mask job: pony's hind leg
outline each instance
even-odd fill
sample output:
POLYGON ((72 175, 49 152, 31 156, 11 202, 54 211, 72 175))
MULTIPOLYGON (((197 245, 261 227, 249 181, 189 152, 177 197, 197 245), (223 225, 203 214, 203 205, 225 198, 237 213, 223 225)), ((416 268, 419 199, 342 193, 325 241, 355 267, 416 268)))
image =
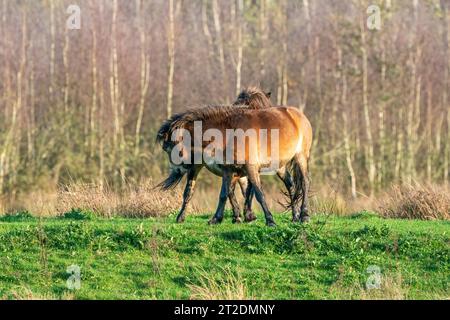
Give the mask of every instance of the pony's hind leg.
POLYGON ((264 212, 267 226, 276 226, 272 215, 269 209, 268 208, 262 188, 259 172, 258 168, 254 166, 247 166, 247 170, 249 181, 252 185, 252 187, 254 190, 257 201, 259 202, 264 212))
POLYGON ((310 218, 308 213, 309 211, 309 201, 308 196, 310 185, 310 181, 308 169, 308 160, 305 156, 300 156, 299 158, 298 156, 298 161, 300 168, 302 176, 302 189, 303 197, 301 206, 300 221, 303 222, 309 222, 310 218))
POLYGON ((292 211, 292 222, 296 222, 300 221, 300 209, 297 200, 296 202, 293 196, 294 192, 294 183, 291 175, 288 170, 284 167, 278 171, 277 174, 284 184, 287 190, 292 211))
POLYGON ((183 195, 183 203, 179 213, 176 219, 177 223, 182 223, 185 219, 186 209, 189 203, 193 196, 195 187, 196 179, 200 171, 201 167, 193 167, 188 171, 186 184, 185 189, 183 195))
POLYGON ((251 208, 254 195, 255 194, 253 186, 249 181, 245 192, 245 213, 244 211, 245 218, 245 222, 251 222, 257 219, 256 215, 253 212, 252 208, 251 208))
POLYGON ((219 199, 218 208, 217 206, 216 212, 212 219, 209 222, 209 224, 217 224, 222 222, 224 214, 224 210, 226 202, 228 196, 230 191, 230 187, 232 180, 232 175, 230 172, 224 171, 224 173, 222 179, 222 185, 220 194, 219 199))
POLYGON ((238 202, 236 198, 235 192, 236 184, 239 178, 233 178, 233 179, 231 183, 228 197, 232 207, 233 214, 233 218, 232 222, 235 223, 241 223, 242 221, 240 207, 238 202))

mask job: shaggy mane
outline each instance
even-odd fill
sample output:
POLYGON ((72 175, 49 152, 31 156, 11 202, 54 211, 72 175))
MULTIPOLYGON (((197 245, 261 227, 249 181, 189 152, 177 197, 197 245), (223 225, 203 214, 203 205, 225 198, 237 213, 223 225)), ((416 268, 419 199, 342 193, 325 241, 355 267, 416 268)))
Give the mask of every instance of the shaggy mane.
POLYGON ((192 109, 173 115, 170 119, 166 119, 158 131, 156 141, 161 144, 169 139, 171 133, 177 129, 183 128, 188 124, 197 121, 211 120, 221 122, 225 122, 228 118, 232 116, 246 114, 251 112, 251 108, 245 105, 234 105, 230 106, 210 106, 192 109))

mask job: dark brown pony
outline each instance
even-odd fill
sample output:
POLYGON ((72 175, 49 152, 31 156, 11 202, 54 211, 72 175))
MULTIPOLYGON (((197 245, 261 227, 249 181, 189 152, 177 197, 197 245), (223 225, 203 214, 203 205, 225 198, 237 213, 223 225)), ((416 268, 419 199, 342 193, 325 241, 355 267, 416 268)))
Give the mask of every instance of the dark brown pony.
MULTIPOLYGON (((193 137, 193 126, 195 121, 202 121, 202 133, 211 128, 217 129, 222 133, 222 137, 226 137, 226 129, 240 129, 245 132, 250 129, 256 130, 259 134, 260 130, 268 130, 268 143, 273 139, 271 130, 275 129, 279 132, 278 141, 279 168, 277 172, 280 177, 285 176, 286 170, 291 173, 293 182, 291 186, 286 185, 290 196, 293 215, 293 221, 308 221, 308 191, 309 187, 308 170, 308 163, 312 138, 312 128, 306 116, 299 110, 293 107, 280 107, 257 109, 235 106, 223 106, 219 107, 208 107, 191 110, 175 115, 164 123, 158 133, 157 140, 162 144, 165 151, 169 153, 178 141, 171 141, 172 133, 179 128, 189 131, 193 137), (302 198, 300 211, 297 205, 302 198)), ((268 208, 261 185, 259 172, 264 166, 274 164, 270 154, 265 155, 261 154, 261 142, 258 138, 258 142, 245 147, 244 164, 232 163, 203 163, 194 166, 195 170, 200 170, 203 166, 207 166, 209 170, 222 175, 222 186, 218 206, 214 216, 210 221, 211 225, 222 221, 225 203, 232 190, 233 181, 242 177, 247 176, 252 187, 247 189, 247 200, 253 190, 264 211, 267 225, 271 226, 275 225, 272 214, 268 208), (256 155, 256 161, 252 161, 252 155, 256 155)), ((224 138, 223 145, 224 149, 216 151, 225 154, 230 147, 229 142, 224 138)), ((204 149, 208 146, 209 142, 203 142, 202 148, 204 149)), ((238 150, 235 145, 233 150, 238 150)))
MULTIPOLYGON (((183 203, 177 218, 177 222, 183 222, 185 218, 186 209, 193 196, 197 177, 202 167, 202 166, 185 164, 181 166, 172 166, 169 177, 157 186, 164 190, 170 190, 176 187, 185 175, 187 175, 187 179, 183 195, 183 203)), ((251 206, 254 193, 249 191, 248 196, 246 193, 248 186, 248 182, 246 177, 232 179, 228 197, 233 211, 233 222, 237 223, 241 222, 241 211, 237 200, 235 194, 236 183, 238 182, 245 199, 245 206, 244 211, 245 221, 249 222, 255 220, 256 216, 253 214, 251 206)), ((264 108, 268 108, 272 106, 270 100, 270 93, 266 93, 257 87, 249 87, 241 91, 233 105, 236 106, 246 106, 253 109, 264 108)), ((161 132, 169 130, 170 121, 166 121, 159 130, 158 138, 161 132)), ((163 149, 170 155, 171 145, 163 142, 162 141, 163 149)), ((181 113, 172 117, 173 122, 182 117, 186 113, 181 113)), ((213 171, 209 170, 218 176, 222 176, 223 172, 213 171)))

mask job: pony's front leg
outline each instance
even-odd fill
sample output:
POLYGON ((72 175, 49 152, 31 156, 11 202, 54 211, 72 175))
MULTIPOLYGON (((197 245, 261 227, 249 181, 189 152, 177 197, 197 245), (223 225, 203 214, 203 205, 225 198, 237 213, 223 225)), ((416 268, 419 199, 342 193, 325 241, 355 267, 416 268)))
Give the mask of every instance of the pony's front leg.
POLYGON ((264 212, 266 221, 266 225, 271 227, 276 226, 272 215, 267 205, 264 194, 263 192, 258 168, 255 166, 247 166, 247 170, 249 181, 252 185, 252 189, 254 189, 255 195, 257 200, 260 204, 264 212))
POLYGON ((183 195, 183 203, 179 213, 176 219, 177 223, 181 223, 185 221, 185 216, 187 207, 189 203, 193 196, 195 188, 196 180, 197 176, 201 169, 201 167, 197 166, 190 168, 187 175, 187 179, 185 189, 183 195))
POLYGON ((222 222, 224 214, 224 210, 227 199, 230 192, 230 187, 232 180, 232 174, 224 169, 224 173, 222 179, 222 184, 221 191, 220 193, 218 206, 215 214, 211 220, 210 219, 209 224, 217 224, 222 222))
POLYGON ((239 182, 242 193, 245 200, 244 208, 244 212, 245 222, 250 222, 256 220, 256 216, 254 214, 252 210, 252 203, 254 195, 254 191, 251 184, 246 177, 239 178, 239 182))

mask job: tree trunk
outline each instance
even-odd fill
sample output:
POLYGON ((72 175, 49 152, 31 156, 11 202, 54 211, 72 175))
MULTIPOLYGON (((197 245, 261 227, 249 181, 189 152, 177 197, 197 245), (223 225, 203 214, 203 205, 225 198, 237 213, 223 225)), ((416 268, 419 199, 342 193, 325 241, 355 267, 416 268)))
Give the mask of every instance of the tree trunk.
POLYGON ((68 103, 69 97, 69 74, 68 57, 68 53, 70 49, 69 36, 68 32, 68 28, 64 27, 64 37, 63 52, 63 56, 64 78, 63 94, 64 98, 64 111, 66 115, 69 109, 68 103))
POLYGON ((22 23, 21 32, 22 36, 19 68, 17 74, 17 89, 16 102, 13 106, 13 110, 11 126, 11 131, 9 144, 9 148, 10 166, 9 164, 10 184, 12 185, 11 192, 12 197, 14 199, 17 188, 16 189, 17 175, 17 168, 19 164, 20 156, 20 149, 21 131, 18 127, 19 116, 20 116, 26 95, 26 81, 24 81, 25 73, 25 69, 27 61, 27 14, 24 6, 22 9, 22 23))
POLYGON ((450 81, 449 72, 450 74, 450 52, 449 48, 450 44, 450 21, 449 4, 445 0, 441 0, 441 8, 443 12, 443 22, 444 30, 443 39, 445 51, 445 55, 447 63, 444 74, 444 79, 443 84, 444 88, 443 93, 442 102, 444 110, 447 110, 447 137, 444 148, 444 156, 443 163, 444 169, 443 176, 444 182, 450 183, 450 177, 449 172, 450 168, 450 110, 448 100, 448 96, 450 81))
POLYGON ((141 57, 140 92, 140 99, 138 111, 138 115, 136 124, 135 137, 135 154, 136 158, 139 154, 140 142, 140 136, 141 126, 143 118, 144 112, 145 100, 147 93, 149 85, 150 71, 150 64, 149 57, 146 52, 146 37, 144 25, 144 20, 142 6, 142 2, 140 2, 138 7, 139 22, 139 29, 141 50, 140 53, 141 57))
POLYGON ((55 15, 54 0, 49 0, 50 8, 50 38, 51 36, 50 42, 51 40, 50 47, 50 82, 49 91, 50 97, 52 97, 54 89, 55 64, 55 46, 56 38, 55 15))
POLYGON ((213 65, 214 53, 214 48, 213 41, 209 27, 208 22, 208 0, 203 0, 202 3, 202 27, 205 38, 206 37, 208 45, 208 65, 207 69, 208 75, 208 79, 212 78, 211 77, 211 66, 213 65))
POLYGON ((97 111, 98 97, 98 77, 97 54, 97 38, 96 25, 92 29, 92 53, 91 57, 92 71, 92 103, 90 113, 90 158, 94 158, 96 139, 96 123, 95 119, 97 111))
MULTIPOLYGON (((343 119, 344 135, 344 145, 346 158, 346 162, 350 177, 351 185, 351 193, 353 198, 357 198, 356 185, 356 175, 353 167, 351 150, 349 141, 348 122, 347 116, 345 110, 343 110, 342 115, 343 119)), ((347 105, 347 84, 346 75, 342 75, 342 89, 341 102, 344 107, 347 105)))
POLYGON ((376 170, 374 159, 374 148, 371 127, 371 120, 369 112, 368 87, 368 60, 366 43, 365 19, 361 16, 360 20, 361 42, 362 61, 363 91, 363 109, 366 128, 367 144, 367 165, 369 184, 370 194, 373 195, 376 170))
POLYGON ((227 75, 225 65, 224 48, 222 35, 222 31, 220 17, 220 9, 217 0, 212 0, 212 4, 214 24, 215 29, 217 46, 219 54, 218 53, 219 59, 220 69, 221 71, 222 81, 225 93, 225 100, 228 105, 231 98, 229 98, 228 87, 227 83, 228 83, 227 75))
POLYGON ((175 47, 174 12, 174 0, 169 0, 169 14, 168 37, 168 50, 169 64, 168 78, 167 101, 167 117, 170 118, 172 114, 173 94, 173 83, 175 63, 175 47))
POLYGON ((243 51, 243 24, 242 20, 243 10, 243 0, 238 0, 237 17, 237 35, 236 39, 237 43, 237 51, 236 74, 236 96, 238 95, 241 89, 241 73, 242 69, 243 51))
POLYGON ((266 45, 268 40, 267 9, 267 0, 260 0, 259 21, 260 44, 259 56, 260 64, 260 75, 261 81, 265 81, 266 71, 266 45))
POLYGON ((418 28, 418 17, 419 11, 418 4, 418 0, 413 0, 414 14, 414 26, 416 32, 411 34, 409 41, 410 54, 408 63, 411 67, 410 90, 410 95, 407 114, 407 124, 406 131, 408 140, 406 154, 406 180, 409 184, 415 176, 415 153, 417 141, 416 133, 418 126, 420 123, 420 114, 418 114, 420 107, 420 99, 421 79, 418 73, 418 67, 421 56, 421 47, 417 40, 416 33, 418 28))
POLYGON ((112 27, 111 37, 112 39, 112 46, 110 60, 110 89, 111 105, 113 110, 114 122, 113 149, 113 161, 114 167, 118 169, 123 182, 125 178, 123 159, 124 140, 121 117, 123 114, 121 111, 123 107, 120 95, 119 84, 118 64, 117 43, 117 24, 118 4, 118 0, 113 0, 112 27))
POLYGON ((430 81, 427 86, 427 113, 426 120, 427 118, 426 129, 426 151, 427 149, 426 158, 426 177, 429 184, 432 180, 432 165, 433 155, 432 132, 432 86, 430 81))

